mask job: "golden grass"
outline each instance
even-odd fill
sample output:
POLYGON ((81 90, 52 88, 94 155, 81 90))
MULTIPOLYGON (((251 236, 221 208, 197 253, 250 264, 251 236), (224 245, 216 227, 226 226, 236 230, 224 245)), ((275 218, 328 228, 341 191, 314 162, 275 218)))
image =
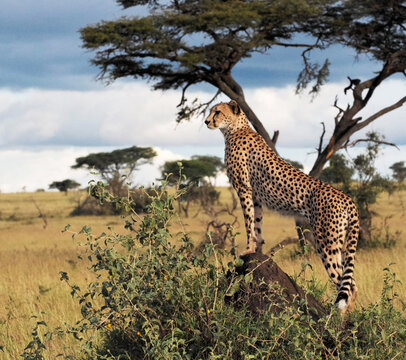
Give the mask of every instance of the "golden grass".
MULTIPOLYGON (((79 231, 83 225, 91 226, 95 235, 107 230, 107 224, 120 232, 125 232, 122 226, 122 220, 119 216, 87 217, 68 217, 82 193, 71 192, 67 197, 61 193, 34 193, 0 194, 0 260, 1 266, 0 283, 0 345, 4 346, 5 352, 0 352, 0 359, 17 359, 31 338, 31 329, 35 322, 33 315, 42 317, 51 327, 66 323, 72 323, 80 318, 79 307, 71 298, 68 286, 59 280, 59 271, 67 271, 77 285, 84 287, 91 275, 87 270, 86 265, 76 260, 77 256, 82 250, 67 232, 60 232, 69 223, 74 231, 79 231), (47 226, 44 230, 44 221, 39 216, 38 206, 42 214, 46 215, 47 226)), ((390 263, 396 263, 392 269, 401 281, 406 285, 406 269, 403 262, 406 257, 406 235, 405 231, 406 215, 403 204, 406 204, 406 191, 392 195, 382 194, 373 208, 377 215, 374 219, 374 225, 380 229, 385 221, 392 236, 396 231, 402 232, 395 237, 397 242, 394 248, 386 249, 358 250, 355 274, 359 290, 358 306, 366 306, 379 300, 383 282, 383 268, 390 263)), ((288 236, 295 236, 294 220, 265 210, 263 231, 266 242, 264 252, 288 236)), ((294 251, 294 246, 289 246, 276 254, 275 260, 290 275, 301 272, 302 261, 309 261, 313 268, 316 278, 325 283, 329 281, 321 262, 315 254, 292 260, 291 255, 294 251)), ((183 226, 197 244, 203 240, 208 218, 195 207, 191 208, 189 218, 183 219, 183 226)), ((78 344, 54 339, 50 346, 61 352, 75 353, 78 344)), ((245 240, 245 231, 241 209, 236 210, 240 221, 235 230, 241 233, 237 237, 237 243, 240 249, 244 248, 245 240)), ((222 189, 221 202, 226 204, 231 202, 231 195, 226 189, 222 189)), ((402 285, 398 291, 401 298, 406 299, 406 288, 402 285)), ((182 230, 182 226, 175 222, 172 229, 174 233, 182 230)), ((334 290, 329 285, 329 293, 333 302, 334 290)), ((310 268, 305 275, 307 279, 312 276, 310 268)), ((385 237, 385 228, 380 235, 385 237)))

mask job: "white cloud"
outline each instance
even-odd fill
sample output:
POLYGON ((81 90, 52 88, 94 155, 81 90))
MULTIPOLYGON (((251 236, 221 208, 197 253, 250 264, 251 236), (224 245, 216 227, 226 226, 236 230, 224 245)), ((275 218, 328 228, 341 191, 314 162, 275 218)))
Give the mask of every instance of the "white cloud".
MULTIPOLYGON (((171 91, 164 93, 151 91, 145 83, 136 82, 132 83, 118 83, 99 91, 69 91, 30 89, 19 91, 0 89, 0 163, 5 170, 0 173, 0 191, 20 191, 25 185, 29 191, 46 187, 51 181, 72 178, 86 184, 89 178, 87 173, 69 169, 76 157, 90 153, 134 145, 157 147, 159 155, 152 165, 140 169, 134 182, 140 184, 150 183, 160 174, 159 167, 167 160, 173 160, 201 153, 222 156, 223 150, 223 138, 219 131, 208 130, 199 118, 179 125, 175 125, 176 107, 180 96, 179 92, 171 91)), ((246 94, 247 100, 269 131, 280 129, 278 144, 281 154, 304 163, 307 170, 312 166, 313 156, 307 154, 317 145, 321 131, 320 121, 325 121, 327 130, 331 132, 337 110, 332 106, 335 96, 339 94, 339 106, 346 107, 346 99, 342 91, 345 85, 332 83, 325 86, 321 94, 311 103, 306 95, 296 96, 293 87, 247 89, 246 94)), ((405 109, 401 108, 375 121, 369 129, 377 130, 386 135, 387 140, 399 144, 406 144, 405 119, 405 109)), ((381 108, 390 105, 406 93, 406 83, 399 80, 390 80, 378 89, 364 116, 369 116, 381 108)), ((379 167, 386 173, 387 167, 395 161, 406 160, 406 146, 400 150, 387 150, 379 167)), ((208 99, 212 94, 202 92, 189 94, 190 99, 197 97, 208 99)), ((220 183, 225 184, 224 178, 220 183)))
MULTIPOLYGON (((176 116, 176 107, 180 96, 179 92, 169 91, 164 93, 151 91, 145 83, 119 83, 99 91, 70 91, 33 89, 18 91, 4 89, 0 91, 0 147, 7 147, 28 145, 125 146, 130 144, 162 146, 185 145, 214 145, 222 143, 222 135, 217 131, 210 131, 202 125, 201 118, 177 126, 174 120, 176 116)), ((312 103, 306 95, 296 96, 293 87, 248 89, 246 93, 247 100, 269 131, 280 130, 279 146, 316 146, 321 129, 320 123, 324 121, 328 131, 331 131, 337 110, 332 106, 335 96, 339 94, 339 106, 346 107, 348 101, 342 92, 344 84, 328 84, 312 103)), ((388 81, 379 88, 363 115, 367 116, 399 99, 406 91, 406 83, 399 80, 388 81)), ((389 140, 402 144, 406 143, 406 133, 398 130, 404 127, 405 109, 398 109, 373 123, 373 128, 385 134, 389 140)), ((208 99, 212 94, 201 92, 189 94, 190 100, 196 97, 208 99)))

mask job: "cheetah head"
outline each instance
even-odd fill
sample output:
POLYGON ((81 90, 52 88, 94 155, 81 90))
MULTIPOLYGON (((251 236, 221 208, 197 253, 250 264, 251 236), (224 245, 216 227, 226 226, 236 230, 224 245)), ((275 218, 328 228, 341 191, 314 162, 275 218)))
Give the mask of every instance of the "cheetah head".
POLYGON ((219 128, 221 130, 226 129, 237 126, 241 122, 241 118, 246 118, 237 102, 232 100, 228 103, 221 103, 214 106, 211 110, 209 115, 205 121, 205 123, 209 129, 215 129, 219 128))

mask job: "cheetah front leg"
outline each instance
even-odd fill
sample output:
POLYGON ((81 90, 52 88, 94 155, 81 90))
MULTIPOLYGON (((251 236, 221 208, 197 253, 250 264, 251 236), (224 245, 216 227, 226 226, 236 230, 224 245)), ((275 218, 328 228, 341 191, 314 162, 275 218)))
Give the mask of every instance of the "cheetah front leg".
POLYGON ((244 216, 245 223, 247 235, 247 246, 246 250, 239 255, 242 256, 253 253, 257 252, 257 244, 256 240, 255 227, 254 217, 255 215, 252 188, 249 186, 240 185, 237 190, 244 216))

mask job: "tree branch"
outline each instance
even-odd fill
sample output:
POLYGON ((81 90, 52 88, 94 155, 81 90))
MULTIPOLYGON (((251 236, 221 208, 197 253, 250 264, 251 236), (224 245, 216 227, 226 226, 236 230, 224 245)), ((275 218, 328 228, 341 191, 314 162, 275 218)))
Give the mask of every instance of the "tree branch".
POLYGON ((322 148, 324 136, 326 131, 325 127, 325 123, 323 122, 321 122, 323 128, 322 133, 320 137, 319 144, 318 148, 316 149, 318 153, 318 155, 320 155, 322 151, 322 148))
POLYGON ((389 112, 394 110, 402 106, 406 101, 406 96, 402 98, 399 101, 394 104, 383 109, 382 109, 373 115, 363 121, 358 123, 355 127, 355 131, 358 131, 363 128, 369 124, 373 121, 389 112))
POLYGON ((278 141, 279 134, 279 130, 278 130, 274 131, 274 133, 272 139, 271 139, 274 145, 276 145, 277 139, 278 141))
POLYGON ((308 48, 308 49, 304 51, 309 51, 314 48, 320 48, 319 44, 318 46, 318 42, 317 40, 315 44, 295 44, 279 42, 274 42, 273 45, 281 46, 286 47, 304 47, 308 48))
POLYGON ((348 147, 352 147, 361 142, 374 142, 372 143, 387 145, 395 147, 399 150, 400 150, 396 144, 394 143, 389 142, 377 139, 373 139, 370 138, 366 139, 358 139, 351 142, 347 141, 340 149, 347 149, 348 147))

